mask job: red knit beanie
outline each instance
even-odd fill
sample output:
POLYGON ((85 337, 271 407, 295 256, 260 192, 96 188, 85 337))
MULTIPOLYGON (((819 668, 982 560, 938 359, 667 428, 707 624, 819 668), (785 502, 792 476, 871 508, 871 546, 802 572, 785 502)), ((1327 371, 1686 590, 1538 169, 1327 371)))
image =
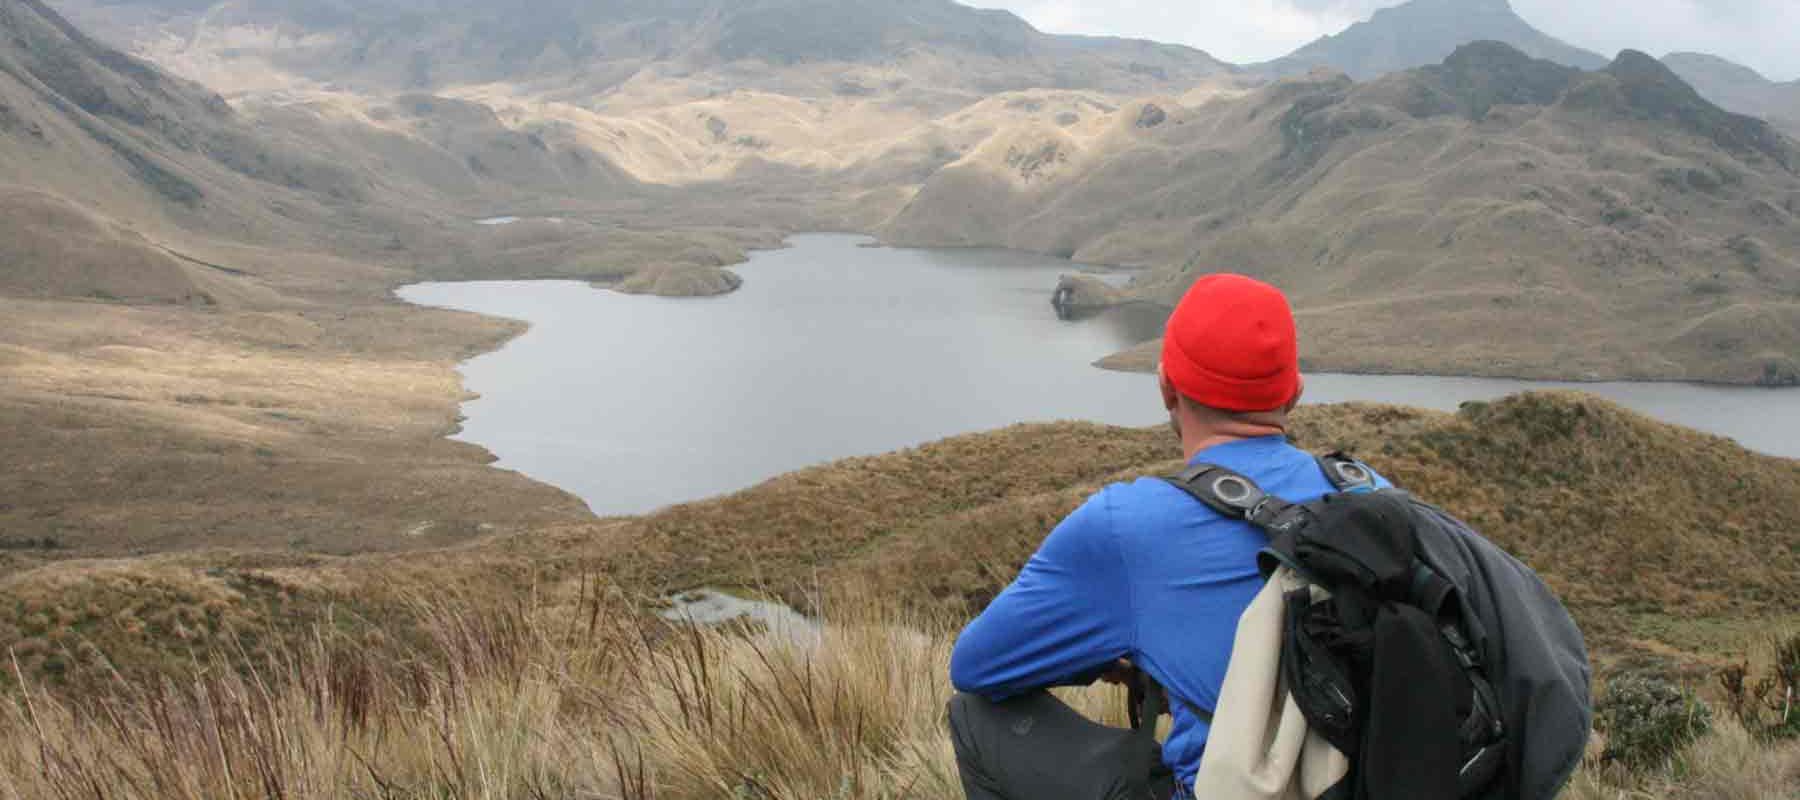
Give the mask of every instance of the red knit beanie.
POLYGON ((1213 274, 1194 282, 1167 322, 1162 352, 1162 370, 1180 394, 1202 405, 1226 411, 1264 411, 1282 408, 1296 396, 1300 385, 1296 329, 1289 304, 1281 292, 1273 286, 1236 274, 1213 274))

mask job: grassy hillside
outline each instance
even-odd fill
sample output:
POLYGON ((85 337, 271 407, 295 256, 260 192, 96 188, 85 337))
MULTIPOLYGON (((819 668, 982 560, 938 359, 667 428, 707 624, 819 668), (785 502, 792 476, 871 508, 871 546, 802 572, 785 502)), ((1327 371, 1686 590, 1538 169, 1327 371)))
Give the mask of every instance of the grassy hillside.
MULTIPOLYGON (((1632 642, 1662 639, 1688 667, 1710 663, 1721 651, 1713 623, 1792 617, 1793 576, 1800 573, 1800 463, 1752 454, 1729 441, 1654 422, 1603 401, 1580 395, 1528 394, 1450 414, 1360 404, 1303 409, 1294 435, 1305 447, 1358 452, 1400 484, 1451 510, 1544 572, 1609 654, 1649 657, 1632 642), (1692 638, 1658 635, 1679 627, 1692 638)), ((1029 427, 944 442, 917 450, 794 473, 749 491, 623 524, 615 535, 635 545, 608 573, 671 591, 706 583, 783 589, 789 599, 806 605, 821 586, 850 585, 955 614, 977 609, 1028 556, 1052 524, 1105 482, 1172 471, 1178 456, 1166 431, 1057 426, 1029 427)))
MULTIPOLYGON (((641 518, 548 526, 439 552, 345 559, 247 554, 54 564, 0 579, 13 607, 0 609, 0 638, 15 643, 10 701, 0 704, 0 774, 16 797, 47 797, 76 784, 95 797, 213 797, 230 787, 285 796, 549 797, 959 797, 941 716, 952 633, 1007 578, 1055 520, 1101 482, 1170 469, 1175 450, 1168 432, 1064 424, 1019 427, 796 472, 739 494, 641 518), (705 584, 787 594, 827 616, 820 638, 744 629, 698 632, 644 619, 663 591, 705 584), (169 684, 138 680, 146 670, 184 676, 169 684)), ((1791 628, 1800 463, 1753 455, 1724 440, 1658 424, 1586 395, 1533 393, 1449 414, 1361 405, 1307 408, 1295 433, 1304 445, 1356 448, 1399 482, 1467 517, 1545 572, 1580 617, 1604 669, 1646 665, 1701 681, 1773 630, 1791 628)), ((1569 797, 1775 797, 1800 774, 1800 750, 1760 744, 1726 722, 1668 768, 1632 773, 1591 762, 1569 797)), ((1069 696, 1096 718, 1121 722, 1120 697, 1102 688, 1069 696)))
POLYGON ((739 260, 745 247, 777 242, 770 228, 803 225, 812 213, 762 208, 759 214, 667 213, 669 209, 703 205, 646 187, 613 162, 618 149, 572 126, 521 118, 505 106, 415 92, 365 98, 286 84, 272 96, 238 97, 236 102, 91 38, 38 0, 2 0, 0 22, 10 34, 0 45, 0 190, 19 211, 6 216, 9 256, 0 261, 0 289, 14 295, 166 302, 206 296, 222 307, 278 308, 348 289, 377 300, 410 270, 436 275, 541 276, 619 279, 650 263, 709 268, 739 260), (499 214, 553 218, 558 222, 503 231, 472 225, 475 219, 499 214), (259 271, 217 253, 242 244, 267 249, 274 268, 259 271), (330 258, 295 257, 307 266, 289 269, 278 258, 282 253, 321 254, 330 258), (316 273, 331 257, 346 261, 337 275, 316 273))
MULTIPOLYGON (((14 295, 44 297, 76 297, 143 302, 214 304, 218 298, 202 288, 211 276, 162 249, 139 234, 54 195, 32 190, 0 188, 0 261, 9 267, 0 273, 0 292, 14 295)), ((228 283, 221 274, 217 283, 228 283)))
POLYGON ((656 204, 591 149, 512 127, 488 106, 420 95, 370 103, 306 101, 272 108, 242 107, 92 39, 34 0, 0 0, 0 245, 0 427, 11 466, 0 477, 0 575, 52 561, 221 548, 336 554, 443 547, 511 528, 586 517, 579 500, 489 467, 485 451, 448 441, 463 394, 452 366, 520 331, 516 324, 402 306, 391 288, 421 278, 521 275, 619 280, 650 264, 666 270, 713 269, 780 240, 772 226, 799 214, 770 209, 734 228, 721 214, 703 224, 636 224, 656 204), (501 213, 535 216, 512 226, 478 226, 474 219, 501 213))
POLYGON ((258 134, 227 102, 211 91, 95 41, 37 0, 6 0, 0 4, 0 23, 10 34, 0 45, 0 180, 55 195, 102 215, 130 221, 143 235, 171 239, 179 234, 264 242, 286 242, 334 224, 347 249, 376 239, 366 220, 357 221, 348 209, 367 197, 371 187, 366 177, 300 148, 283 147, 258 134))
MULTIPOLYGON (((598 521, 552 515, 503 525, 473 544, 416 555, 339 558, 249 552, 226 560, 205 553, 123 562, 68 560, 19 569, 4 581, 20 604, 0 611, 0 639, 29 644, 29 668, 76 644, 145 655, 163 646, 168 628, 126 623, 152 610, 216 637, 248 629, 290 636, 305 615, 263 616, 274 599, 308 608, 339 607, 389 627, 394 593, 407 586, 455 586, 474 595, 507 597, 523 591, 559 596, 597 575, 629 604, 707 585, 774 593, 806 608, 827 607, 845 587, 874 592, 916 611, 955 618, 971 613, 1005 582, 1058 519, 1105 482, 1172 470, 1177 453, 1168 432, 1065 424, 1018 427, 800 471, 732 496, 672 508, 648 517, 598 521), (115 588, 123 575, 167 587, 156 592, 184 599, 149 604, 115 588)), ((1457 513, 1540 569, 1569 602, 1607 663, 1646 660, 1670 669, 1703 671, 1740 651, 1761 624, 1792 624, 1793 575, 1800 574, 1800 463, 1752 454, 1729 441, 1657 423, 1583 395, 1529 394, 1448 414, 1360 404, 1304 409, 1294 433, 1302 444, 1320 450, 1346 447, 1362 454, 1396 481, 1457 513)))
MULTIPOLYGON (((944 721, 947 659, 955 627, 944 619, 910 614, 870 599, 839 606, 817 636, 747 630, 711 631, 609 618, 604 598, 589 596, 570 606, 473 607, 440 597, 413 606, 425 619, 425 641, 402 660, 387 660, 328 630, 254 671, 215 649, 205 649, 209 672, 189 682, 115 685, 77 702, 35 692, 0 705, 0 778, 9 797, 51 797, 130 798, 196 800, 237 794, 316 799, 370 796, 405 798, 617 797, 630 799, 760 797, 782 800, 962 797, 944 721)), ((1580 800, 1647 798, 1787 800, 1800 777, 1800 746, 1759 740, 1727 720, 1667 761, 1629 771, 1595 758, 1585 761, 1564 797, 1580 800)), ((1122 691, 1101 687, 1058 692, 1078 710, 1106 724, 1124 725, 1122 691)))
POLYGON ((1779 384, 1800 380, 1800 238, 1800 186, 1795 145, 1762 121, 1728 113, 1709 103, 1651 58, 1629 52, 1600 72, 1583 72, 1528 58, 1502 44, 1464 46, 1443 64, 1359 84, 1329 74, 1291 80, 1236 98, 1166 99, 1124 105, 1102 137, 1073 143, 1035 134, 1029 147, 977 151, 935 173, 883 231, 888 240, 907 244, 1004 245, 1153 269, 1136 287, 1138 295, 1172 305, 1195 276, 1218 270, 1244 271, 1282 285, 1294 297, 1314 368, 1577 378, 1676 379, 1779 384), (1056 153, 1055 169, 1030 178, 1006 153, 1040 151, 1056 153))

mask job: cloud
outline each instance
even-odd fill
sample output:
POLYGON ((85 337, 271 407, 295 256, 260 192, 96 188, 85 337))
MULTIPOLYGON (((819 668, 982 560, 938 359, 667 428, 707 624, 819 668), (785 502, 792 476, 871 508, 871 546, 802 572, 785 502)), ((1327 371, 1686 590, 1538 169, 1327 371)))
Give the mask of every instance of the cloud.
MULTIPOLYGON (((1277 58, 1320 36, 1334 33, 1398 0, 970 0, 978 4, 1008 8, 1048 32, 1130 36, 1191 45, 1229 62, 1246 63, 1277 58)), ((1708 52, 1744 63, 1777 80, 1800 80, 1800 48, 1794 41, 1800 26, 1800 0, 1633 0, 1629 2, 1570 2, 1566 0, 1512 0, 1515 10, 1535 26, 1566 41, 1610 56, 1627 47, 1659 55, 1680 50, 1708 52)))
MULTIPOLYGON (((1298 8, 1293 0, 1202 0, 1186 2, 1159 0, 989 0, 983 5, 998 5, 1019 14, 1042 30, 1055 33, 1118 35, 1181 43, 1200 48, 1223 60, 1241 63, 1276 58, 1300 44, 1335 31, 1354 19, 1353 12, 1298 8)), ((1376 0, 1326 0, 1327 4, 1367 5, 1376 0)), ((1317 5, 1321 0, 1303 0, 1317 5)))
POLYGON ((1390 0, 1289 0, 1292 6, 1303 12, 1360 19, 1368 17, 1379 8, 1396 4, 1390 0))

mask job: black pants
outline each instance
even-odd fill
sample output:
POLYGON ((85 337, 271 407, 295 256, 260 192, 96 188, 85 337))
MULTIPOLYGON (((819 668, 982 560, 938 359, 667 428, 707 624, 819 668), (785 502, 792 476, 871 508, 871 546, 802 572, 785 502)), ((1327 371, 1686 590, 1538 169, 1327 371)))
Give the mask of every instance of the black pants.
POLYGON ((1047 692, 1037 692, 997 703, 969 694, 958 694, 949 703, 949 721, 963 786, 968 800, 1169 800, 1176 784, 1161 764, 1160 749, 1151 738, 1129 729, 1112 728, 1090 721, 1047 692))

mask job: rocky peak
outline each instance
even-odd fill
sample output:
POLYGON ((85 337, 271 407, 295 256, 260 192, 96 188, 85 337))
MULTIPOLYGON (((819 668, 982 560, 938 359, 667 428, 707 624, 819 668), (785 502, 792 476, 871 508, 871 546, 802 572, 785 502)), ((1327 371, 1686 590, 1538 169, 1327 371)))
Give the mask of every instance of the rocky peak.
POLYGON ((1535 59, 1504 42, 1482 41, 1460 46, 1441 66, 1422 68, 1422 78, 1435 81, 1445 94, 1455 100, 1459 109, 1473 118, 1480 119, 1494 105, 1551 105, 1577 79, 1582 71, 1542 59, 1535 59))
POLYGON ((1360 80, 1438 63, 1469 42, 1489 40, 1503 42, 1531 56, 1575 67, 1597 68, 1605 64, 1604 58, 1546 35, 1517 15, 1508 0, 1413 0, 1377 11, 1368 20, 1356 23, 1341 33, 1319 39, 1284 58, 1259 66, 1260 70, 1281 75, 1295 74, 1320 65, 1337 68, 1360 80))
POLYGON ((1609 84, 1590 84, 1570 93, 1565 99, 1566 105, 1640 119, 1668 122, 1708 139, 1730 151, 1750 157, 1766 156, 1790 171, 1797 164, 1793 144, 1763 120, 1729 112, 1710 102, 1665 64, 1640 51, 1625 50, 1600 73, 1611 80, 1609 84))
POLYGON ((1509 0, 1413 0, 1409 2, 1376 10, 1372 16, 1372 20, 1381 20, 1391 16, 1406 17, 1416 17, 1421 15, 1450 13, 1459 14, 1476 13, 1512 15, 1516 13, 1509 0))

